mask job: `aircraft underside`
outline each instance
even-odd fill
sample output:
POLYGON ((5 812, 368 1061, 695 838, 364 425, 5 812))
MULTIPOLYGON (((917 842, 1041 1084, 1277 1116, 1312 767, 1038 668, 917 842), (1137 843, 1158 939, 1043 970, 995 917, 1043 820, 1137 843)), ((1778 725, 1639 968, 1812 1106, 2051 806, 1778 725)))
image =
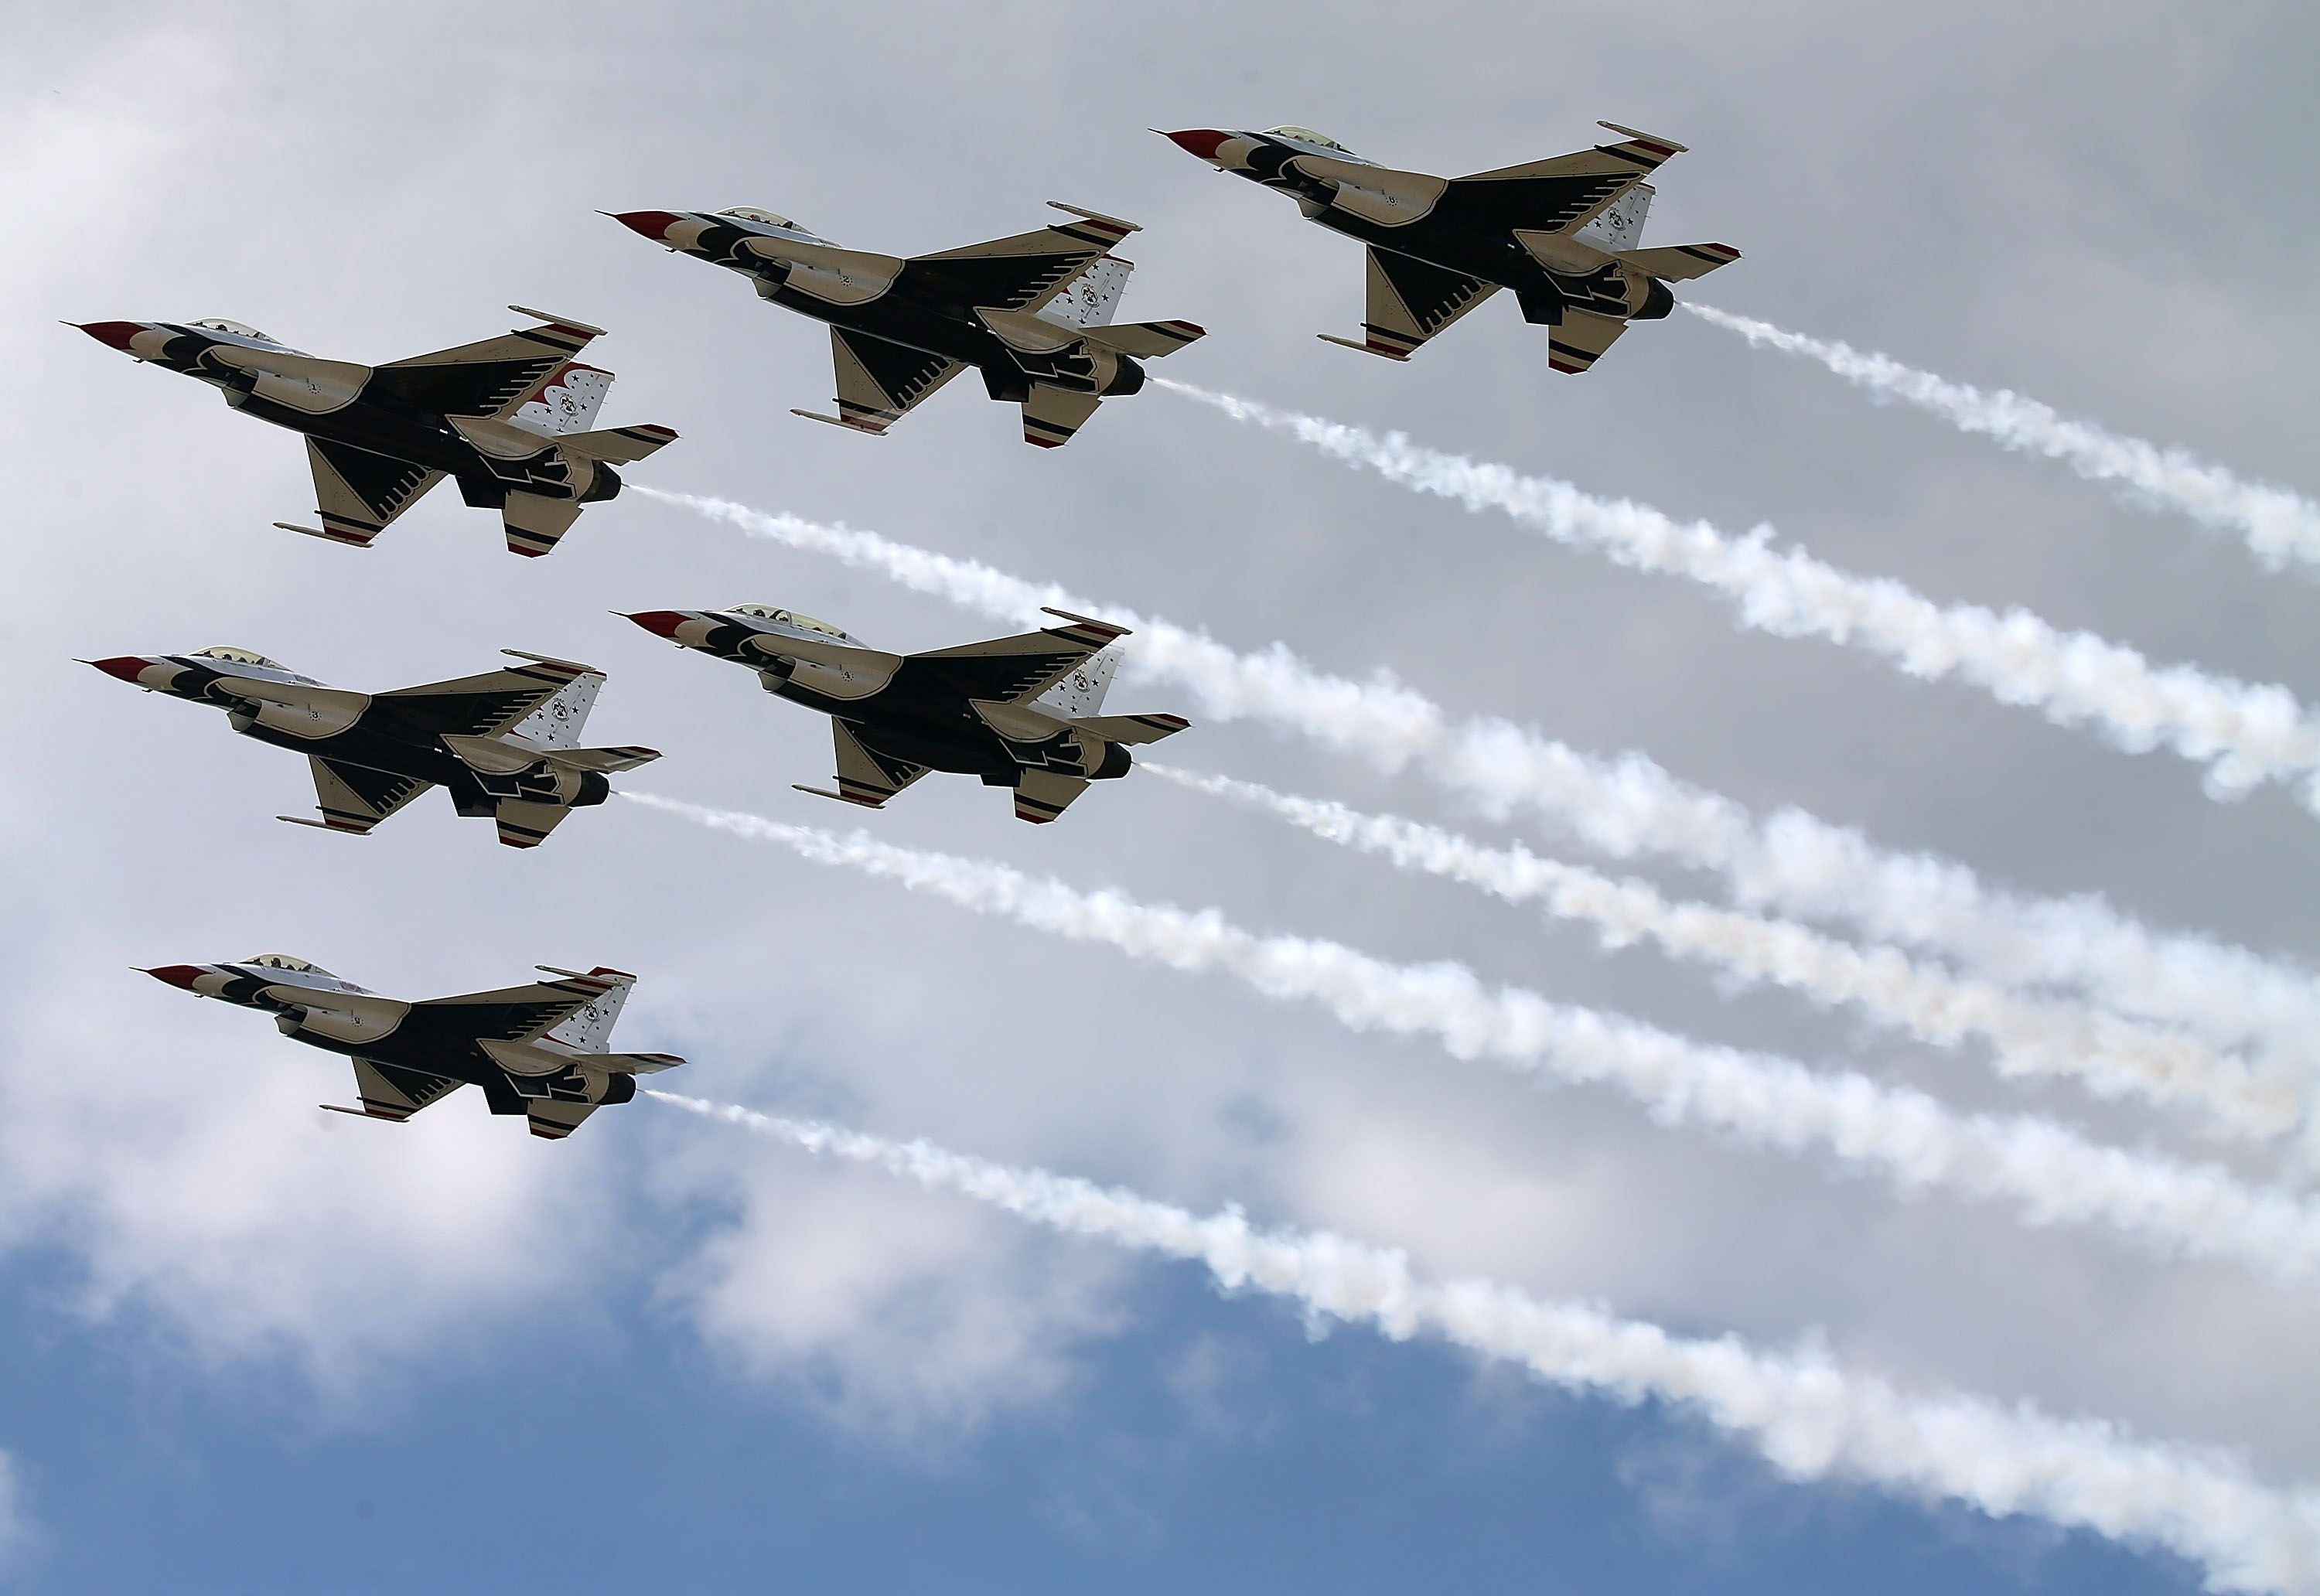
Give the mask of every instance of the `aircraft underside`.
POLYGON ((340 412, 316 415, 261 398, 246 395, 236 406, 246 413, 325 444, 450 476, 458 482, 464 500, 473 507, 498 508, 510 490, 551 497, 569 497, 572 490, 570 469, 553 448, 544 446, 532 455, 502 459, 485 455, 446 425, 401 415, 375 405, 353 404, 340 412))

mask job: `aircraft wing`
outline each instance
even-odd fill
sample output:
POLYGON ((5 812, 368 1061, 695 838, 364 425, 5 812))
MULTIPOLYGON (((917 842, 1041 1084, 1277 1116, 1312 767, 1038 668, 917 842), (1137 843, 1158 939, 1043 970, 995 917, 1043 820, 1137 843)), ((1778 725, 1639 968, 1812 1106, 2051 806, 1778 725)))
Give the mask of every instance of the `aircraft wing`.
POLYGON ((906 657, 908 665, 934 671, 970 699, 1005 702, 1028 702, 1042 694, 1086 659, 1126 633, 1126 630, 1101 621, 1075 619, 1068 625, 906 657))
POLYGON ((342 444, 309 439, 306 445, 316 495, 316 509, 325 536, 334 540, 363 547, 440 481, 445 473, 342 444))
POLYGON ((465 1083, 448 1077, 389 1065, 358 1056, 352 1062, 360 1110, 338 1110, 396 1122, 407 1120, 412 1115, 456 1092, 465 1083))
POLYGON ((882 435, 893 423, 966 367, 963 363, 864 333, 832 328, 831 334, 838 415, 833 419, 850 429, 882 435))
POLYGON ((1431 265, 1410 257, 1373 247, 1367 250, 1365 340, 1361 348, 1392 359, 1407 359, 1418 348, 1487 299, 1500 286, 1431 265))
POLYGON ((1029 823, 1043 824, 1056 820, 1089 784, 1087 780, 1039 768, 1024 768, 1020 773, 1014 797, 1016 818, 1029 823))
POLYGON ((603 330, 511 306, 539 320, 539 323, 502 336, 412 358, 377 368, 376 378, 418 408, 444 415, 507 419, 527 402, 603 330))
POLYGON ((929 768, 865 749, 842 721, 831 720, 835 744, 837 797, 866 807, 881 807, 887 800, 924 775, 929 768))
POLYGON ((376 695, 372 704, 392 711, 398 718, 438 735, 491 736, 513 727, 574 683, 593 677, 601 685, 603 675, 592 667, 566 661, 535 658, 516 667, 460 678, 403 688, 376 695))
POLYGON ((525 1042, 537 1038, 630 982, 630 977, 610 971, 585 975, 575 975, 513 987, 424 1001, 412 1004, 397 1034, 421 1037, 439 1032, 447 1040, 525 1042))
POLYGON ((317 805, 327 829, 363 835, 425 792, 433 784, 419 778, 399 775, 310 756, 310 765, 317 791, 317 805))
POLYGON ((1586 371, 1626 330, 1628 323, 1623 319, 1566 308, 1560 324, 1549 329, 1551 368, 1560 373, 1575 374, 1586 371))
POLYGON ((1075 220, 1056 226, 905 260, 898 286, 919 294, 971 306, 1028 311, 1038 310, 1136 228, 1131 224, 1092 213, 1074 212, 1075 220))
POLYGON ((1440 213, 1458 220, 1549 233, 1568 233, 1586 223, 1684 147, 1621 128, 1612 129, 1630 136, 1621 142, 1451 180, 1440 202, 1440 213))

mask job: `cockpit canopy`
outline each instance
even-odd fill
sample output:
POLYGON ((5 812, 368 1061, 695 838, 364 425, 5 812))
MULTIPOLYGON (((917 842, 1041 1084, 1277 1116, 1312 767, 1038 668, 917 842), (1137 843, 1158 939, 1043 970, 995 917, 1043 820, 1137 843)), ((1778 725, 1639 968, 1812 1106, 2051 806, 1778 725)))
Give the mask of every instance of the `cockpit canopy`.
POLYGON ((1311 129, 1294 125, 1282 125, 1264 131, 1271 135, 1291 140, 1322 148, 1351 153, 1337 141, 1311 129))
POLYGON ((337 980, 333 974, 310 962, 287 955, 267 953, 253 956, 240 962, 246 966, 326 976, 337 980))
POLYGON ((734 206, 726 208, 717 213, 735 217, 741 220, 801 231, 796 223, 788 218, 764 209, 748 206, 734 206))
POLYGON ((199 650, 189 657, 204 657, 277 670, 287 670, 277 662, 250 650, 229 646, 213 646, 199 650))
POLYGON ((255 340, 268 343, 278 342, 268 335, 250 326, 221 318, 204 318, 190 324, 194 327, 255 340))
POLYGON ((738 604, 730 607, 729 612, 746 616, 828 636, 835 639, 851 642, 856 640, 841 629, 820 620, 795 611, 757 604, 738 604))

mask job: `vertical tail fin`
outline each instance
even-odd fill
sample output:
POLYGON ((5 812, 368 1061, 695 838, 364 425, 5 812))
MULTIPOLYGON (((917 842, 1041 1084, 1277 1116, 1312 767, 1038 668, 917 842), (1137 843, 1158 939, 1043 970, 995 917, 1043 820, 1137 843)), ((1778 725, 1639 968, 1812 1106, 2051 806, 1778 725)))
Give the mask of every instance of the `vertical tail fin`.
POLYGON ((1636 183, 1571 235, 1573 239, 1610 253, 1637 249, 1654 191, 1649 183, 1636 183))
POLYGON ((575 362, 566 362, 549 376, 533 395, 505 418, 509 424, 542 436, 554 437, 588 431, 613 381, 613 373, 575 362))
POLYGON ((592 670, 577 676, 537 706, 531 713, 511 728, 512 731, 549 748, 577 748, 585 721, 607 677, 603 673, 592 670))
MULTIPOLYGON (((601 966, 578 978, 607 984, 608 989, 585 1007, 570 1015, 543 1034, 546 1038, 587 1053, 601 1054, 608 1051, 610 1033, 635 983, 635 975, 601 966)), ((540 966, 547 974, 567 976, 573 973, 540 966)))
POLYGON ((1089 327, 1110 324, 1133 268, 1133 263, 1108 255, 1095 258, 1034 313, 1041 319, 1065 327, 1089 327))
POLYGON ((1116 649, 1106 648, 1086 657, 1071 673, 1032 701, 1033 706, 1047 710, 1062 719, 1074 720, 1094 715, 1100 711, 1120 657, 1116 649))

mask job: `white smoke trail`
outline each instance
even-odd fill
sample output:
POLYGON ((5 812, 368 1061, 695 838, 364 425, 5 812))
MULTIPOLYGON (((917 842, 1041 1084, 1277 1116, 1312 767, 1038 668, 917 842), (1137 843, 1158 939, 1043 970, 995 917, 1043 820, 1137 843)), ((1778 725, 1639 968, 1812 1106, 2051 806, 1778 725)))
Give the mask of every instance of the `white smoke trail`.
POLYGON ((1940 606, 1894 580, 1858 576, 1814 558, 1799 547, 1774 551, 1767 526, 1735 539, 1702 520, 1683 524, 1645 504, 1597 498, 1560 479, 1521 476, 1509 467, 1420 446, 1397 431, 1386 435, 1158 377, 1155 383, 1266 430, 1287 432, 1343 462, 1474 510, 1495 509, 1562 543, 1596 549, 1630 568, 1684 576, 1724 594, 1744 625, 1781 637, 1815 637, 1859 645, 1926 680, 1957 676, 2009 704, 2035 708, 2061 726, 2095 725, 2118 748, 2139 754, 2163 746, 2206 768, 2206 789, 2218 798, 2240 797, 2266 781, 2293 784, 2307 807, 2320 812, 2320 725, 2284 686, 2244 683, 2189 666, 2154 666, 2137 651, 2084 631, 2065 633, 2018 607, 2002 614, 1978 605, 1940 606))
POLYGON ((1985 886, 1968 866, 1929 855, 1886 852, 1860 833, 1790 807, 1760 821, 1732 799, 1681 783, 1639 752, 1596 757, 1499 719, 1453 721, 1440 706, 1382 673, 1365 683, 1322 673, 1279 643, 1256 653, 1236 652, 1202 633, 856 529, 632 484, 631 490, 795 549, 816 552, 1007 621, 1042 623, 1042 604, 1103 616, 1137 629, 1125 659, 1130 672, 1173 681, 1194 693, 1207 719, 1256 719, 1392 771, 1409 766, 1496 817, 1523 807, 1556 818, 1586 843, 1618 859, 1655 854, 1721 874, 1741 902, 1857 925, 1872 939, 1939 950, 2001 984, 2078 987, 2116 1012, 2189 1026, 2220 1047, 2259 1039, 2277 1064, 2304 1079, 2320 1058, 2320 980, 2301 969, 2208 938, 2151 930, 2097 897, 2024 899, 1985 886))
POLYGON ((1183 971, 1222 970, 1269 998, 1314 1001, 1348 1029, 1431 1037, 1457 1059, 1491 1058, 1536 1079, 1618 1086, 1664 1123, 1698 1123, 1792 1154, 1819 1149, 1909 1192, 1930 1188, 2016 1203, 2029 1224, 2105 1224, 2165 1252, 2231 1260, 2287 1282, 2304 1279, 2320 1261, 2320 1211, 2283 1192, 2249 1187, 2216 1166, 2186 1165, 2096 1145, 2046 1120, 1953 1113, 1926 1093, 1885 1086, 1856 1074, 1819 1075, 1791 1060, 1694 1043, 1624 1018, 1555 1003, 1521 988, 1489 989, 1464 966, 1397 966, 1323 939, 1251 934, 1217 912, 1141 904, 1115 891, 1087 893, 995 864, 919 850, 629 791, 622 797, 738 837, 779 844, 816 863, 840 865, 1070 939, 1096 942, 1183 971))
POLYGON ((2105 1421, 2050 1416, 2031 1406, 1960 1394, 1911 1395, 1880 1377, 1846 1371, 1817 1345, 1771 1352, 1734 1338, 1689 1338, 1581 1303, 1543 1301, 1503 1284, 1473 1279, 1435 1283, 1414 1276, 1404 1254, 1324 1232, 1255 1229, 1237 1208, 1204 1216, 1121 1189, 956 1154, 921 1140, 903 1142, 651 1090, 643 1094, 688 1111, 973 1199, 1055 1230, 1204 1265, 1226 1290, 1255 1289, 1346 1323, 1368 1323, 1391 1341, 1429 1334, 1473 1353, 1518 1365, 1549 1383, 1630 1404, 1656 1400, 1693 1412, 1750 1446, 1788 1480, 1852 1479, 1917 1499, 1954 1501, 1996 1517, 2025 1515, 2137 1547, 2161 1546, 2201 1566, 2210 1591, 2305 1593, 2320 1590, 2320 1494, 2266 1487, 2229 1453, 2136 1439, 2105 1421))
POLYGON ((1941 417, 1963 431, 1989 437, 2009 449, 2063 461, 2086 479, 2120 485, 2131 498, 2180 511, 2210 528, 2241 532, 2262 564, 2277 571, 2294 559, 2320 564, 2320 503, 2280 486, 2243 481, 2225 468, 2180 449, 2114 433, 2091 422, 2065 419, 2049 406, 2007 390, 1988 392, 1835 341, 1814 338, 1703 304, 1686 303, 1685 310, 1745 338, 1751 344, 1810 358, 1879 398, 1895 398, 1941 417))
POLYGON ((1331 841, 1388 859, 1400 867, 1460 881, 1513 902, 1539 902, 1556 917, 1590 923, 1609 948, 1649 939, 1674 957, 1708 962, 1732 977, 1787 986, 1823 1004, 1844 1003, 1933 1044, 1952 1047, 1974 1036, 1991 1043, 2001 1075, 2070 1075, 2099 1095, 2195 1107, 2219 1129, 2247 1137, 2273 1137, 2296 1128, 2302 1106, 2284 1082, 2256 1082, 2243 1064, 2182 1037, 2147 1029, 2096 1011, 2016 997, 1989 984, 1962 979, 1937 966, 1915 964, 1892 947, 1858 948, 1796 924, 1697 902, 1672 902, 1645 881, 1611 877, 1515 847, 1496 849, 1446 830, 1398 816, 1364 813, 1337 803, 1293 795, 1226 776, 1194 773, 1146 760, 1138 768, 1195 791, 1256 808, 1331 841))

